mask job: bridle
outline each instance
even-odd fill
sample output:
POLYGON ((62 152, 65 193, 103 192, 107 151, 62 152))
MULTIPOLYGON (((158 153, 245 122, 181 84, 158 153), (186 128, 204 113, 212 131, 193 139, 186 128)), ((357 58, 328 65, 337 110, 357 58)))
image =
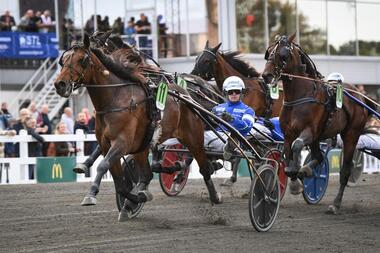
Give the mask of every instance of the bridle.
POLYGON ((206 48, 201 52, 203 53, 196 58, 196 63, 194 67, 194 69, 199 75, 200 73, 200 69, 199 65, 201 61, 201 59, 207 54, 211 54, 209 55, 213 56, 212 62, 212 68, 209 68, 208 68, 207 72, 201 74, 205 77, 205 80, 210 80, 214 77, 212 69, 217 60, 217 56, 216 53, 215 53, 210 50, 206 48))
POLYGON ((284 69, 292 55, 293 55, 293 45, 288 39, 286 36, 280 36, 282 37, 278 38, 273 46, 274 46, 273 50, 269 53, 269 51, 267 50, 264 57, 267 62, 271 63, 274 65, 273 78, 272 83, 269 85, 273 87, 277 86, 278 81, 280 80, 283 74, 284 69), (279 60, 276 59, 278 48, 280 45, 283 46, 278 53, 279 60))
MULTIPOLYGON (((71 47, 63 52, 59 60, 59 64, 62 68, 67 67, 70 71, 70 78, 69 82, 71 86, 72 90, 72 91, 84 86, 84 74, 89 65, 94 65, 93 58, 92 60, 90 49, 85 49, 82 43, 76 43, 71 47), (84 58, 82 59, 80 63, 82 70, 78 71, 74 66, 73 62, 74 58, 73 59, 73 54, 69 56, 69 60, 68 58, 64 64, 63 60, 64 54, 72 50, 77 50, 75 49, 80 49, 84 50, 85 54, 84 58), (74 74, 76 74, 80 77, 76 80, 74 80, 74 74)), ((98 70, 102 70, 101 66, 100 68, 99 66, 98 70)))

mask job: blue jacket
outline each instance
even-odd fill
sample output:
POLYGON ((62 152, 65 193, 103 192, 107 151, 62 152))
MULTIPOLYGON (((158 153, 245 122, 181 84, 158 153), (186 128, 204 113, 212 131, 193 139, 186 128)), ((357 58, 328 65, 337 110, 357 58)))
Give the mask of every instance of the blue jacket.
MULTIPOLYGON (((234 117, 233 121, 229 123, 244 136, 246 136, 251 130, 254 123, 254 121, 255 113, 253 109, 242 102, 238 101, 239 102, 227 102, 216 106, 212 109, 213 113, 220 117, 224 111, 230 114, 234 117)), ((225 129, 223 126, 220 125, 218 131, 222 127, 225 129)))

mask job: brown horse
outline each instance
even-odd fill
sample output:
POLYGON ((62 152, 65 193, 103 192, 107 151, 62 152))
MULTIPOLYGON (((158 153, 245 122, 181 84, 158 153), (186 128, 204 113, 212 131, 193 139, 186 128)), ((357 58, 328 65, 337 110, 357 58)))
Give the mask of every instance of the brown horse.
MULTIPOLYGON (((283 36, 277 38, 274 43, 267 50, 265 57, 267 61, 262 75, 266 83, 275 85, 278 80, 282 79, 284 92, 284 106, 280 116, 280 124, 285 137, 284 148, 287 164, 286 173, 292 180, 290 189, 294 193, 302 193, 302 185, 298 179, 311 174, 310 168, 313 168, 323 159, 318 141, 334 137, 340 132, 344 143, 343 154, 343 165, 340 172, 340 188, 333 204, 329 208, 329 213, 337 213, 341 205, 344 190, 351 172, 352 159, 359 136, 362 132, 369 115, 368 111, 345 96, 342 109, 335 108, 335 98, 332 87, 323 82, 322 77, 309 57, 301 48, 293 42, 295 35, 290 37, 283 36), (311 147, 312 162, 301 168, 300 163, 300 152, 305 145, 311 147)), ((355 88, 344 83, 344 87, 355 88)))
POLYGON ((230 76, 238 76, 243 79, 246 86, 246 92, 244 95, 243 102, 251 107, 255 110, 256 115, 264 117, 275 117, 279 116, 282 106, 283 96, 281 91, 280 98, 273 101, 270 96, 269 89, 261 79, 259 79, 260 75, 253 67, 237 57, 241 53, 237 52, 232 52, 224 54, 219 51, 220 44, 213 48, 208 46, 208 40, 201 55, 198 56, 193 70, 191 73, 199 76, 206 80, 210 80, 214 77, 220 91, 222 92, 222 86, 225 79, 230 76))
MULTIPOLYGON (((88 198, 92 201, 98 192, 102 176, 109 170, 113 177, 117 193, 135 202, 143 202, 151 199, 151 195, 146 189, 140 190, 135 197, 131 192, 132 185, 120 165, 120 158, 127 154, 135 153, 135 158, 137 165, 146 176, 143 178, 152 179, 152 174, 148 161, 149 144, 151 141, 155 144, 164 142, 168 138, 176 138, 187 147, 199 164, 200 172, 203 176, 210 195, 210 200, 214 203, 221 203, 221 196, 216 191, 210 176, 212 169, 211 164, 207 159, 203 145, 204 132, 201 120, 193 114, 187 106, 171 97, 168 97, 161 121, 157 123, 155 116, 154 99, 147 84, 148 80, 144 77, 139 69, 128 63, 120 64, 119 60, 123 59, 124 49, 117 50, 111 54, 111 59, 100 51, 90 48, 89 38, 86 34, 83 43, 77 43, 62 55, 62 68, 54 84, 59 95, 69 97, 74 89, 83 86, 87 88, 97 114, 96 121, 96 136, 104 157, 97 169, 97 175, 89 193, 88 198), (156 130, 152 140, 151 129, 156 130)), ((171 82, 169 88, 185 94, 187 92, 171 82)))

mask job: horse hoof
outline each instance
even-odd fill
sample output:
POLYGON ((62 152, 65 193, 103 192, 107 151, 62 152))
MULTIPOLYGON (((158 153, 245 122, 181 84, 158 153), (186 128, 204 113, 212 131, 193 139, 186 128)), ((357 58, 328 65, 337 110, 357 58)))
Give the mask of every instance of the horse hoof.
POLYGON ((229 178, 228 177, 225 181, 220 184, 220 186, 223 186, 230 187, 234 184, 236 180, 234 182, 233 179, 229 178))
POLYGON ((86 206, 95 205, 97 204, 97 200, 96 197, 92 196, 85 196, 81 204, 82 206, 86 206))
POLYGON ((119 211, 118 221, 120 222, 124 222, 130 219, 130 216, 127 210, 123 209, 121 209, 120 213, 119 211))
POLYGON ((223 201, 221 193, 217 192, 216 194, 216 198, 212 198, 211 200, 213 204, 221 204, 223 201))
POLYGON ((74 168, 73 169, 74 172, 78 174, 82 174, 87 172, 88 171, 88 167, 86 165, 82 164, 76 164, 74 168))
POLYGON ((329 205, 328 210, 325 212, 328 214, 336 215, 338 213, 338 209, 337 207, 333 205, 329 205))
POLYGON ((302 182, 298 179, 294 180, 290 180, 292 181, 289 183, 289 189, 291 194, 296 195, 297 195, 303 192, 303 186, 302 182))
POLYGON ((139 200, 141 200, 141 202, 147 202, 153 200, 153 195, 147 190, 142 190, 144 191, 140 191, 139 190, 138 195, 139 200))

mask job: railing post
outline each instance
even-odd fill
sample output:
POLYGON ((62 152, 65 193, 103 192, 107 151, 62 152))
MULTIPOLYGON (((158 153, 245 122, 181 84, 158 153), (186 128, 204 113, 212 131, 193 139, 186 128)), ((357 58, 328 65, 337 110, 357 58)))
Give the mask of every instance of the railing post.
POLYGON ((79 141, 76 141, 76 148, 80 150, 76 152, 77 156, 78 157, 83 157, 84 155, 84 142, 83 140, 85 139, 85 135, 83 130, 81 129, 77 129, 75 133, 78 137, 81 137, 77 139, 79 139, 79 141))
MULTIPOLYGON (((25 137, 20 139, 23 139, 19 141, 19 156, 21 161, 28 161, 29 156, 28 155, 28 143, 26 140, 28 135, 26 130, 22 129, 21 131, 20 129, 19 135, 25 137)), ((20 170, 21 168, 20 174, 21 180, 28 181, 29 179, 29 169, 28 163, 21 163, 20 166, 20 170)))

